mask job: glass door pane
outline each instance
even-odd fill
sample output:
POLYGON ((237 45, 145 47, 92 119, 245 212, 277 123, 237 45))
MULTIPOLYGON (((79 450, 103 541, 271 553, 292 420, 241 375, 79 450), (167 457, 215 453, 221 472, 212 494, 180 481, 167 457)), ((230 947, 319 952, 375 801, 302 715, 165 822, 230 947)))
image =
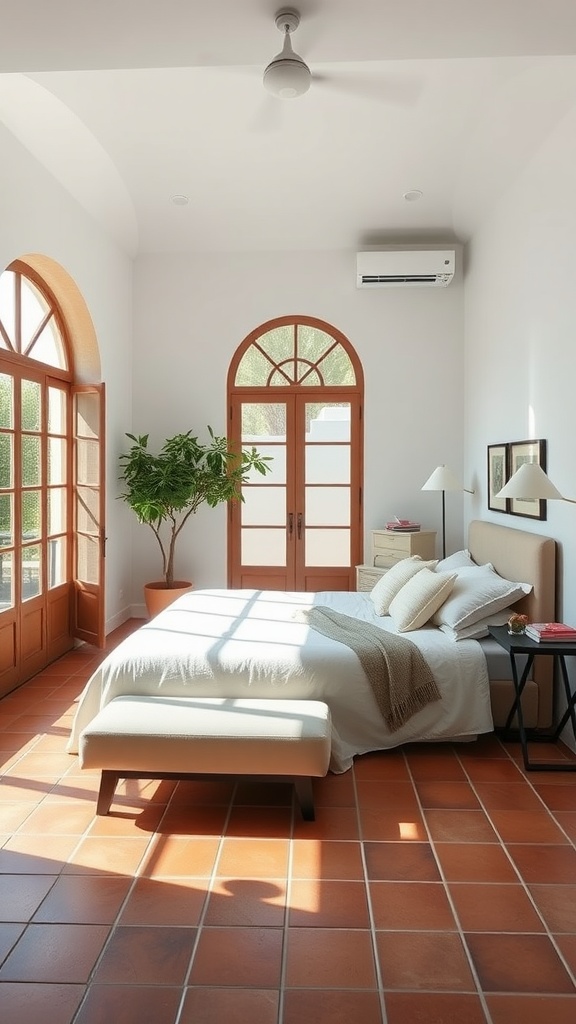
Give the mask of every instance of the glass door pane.
POLYGON ((69 475, 68 461, 69 455, 69 440, 66 433, 68 401, 68 394, 64 389, 51 385, 48 389, 48 424, 47 511, 48 516, 47 531, 47 550, 48 588, 53 589, 65 583, 70 577, 68 558, 69 547, 68 540, 68 491, 67 487, 69 475))
POLYGON ((100 444, 98 438, 100 408, 98 395, 94 393, 77 393, 75 403, 76 457, 75 478, 77 542, 77 556, 76 573, 77 579, 85 583, 99 584, 99 572, 98 544, 100 535, 100 444))
POLYGON ((287 559, 287 410, 285 402, 247 402, 241 404, 241 447, 256 447, 260 454, 270 459, 270 471, 264 476, 254 471, 242 490, 244 500, 240 506, 241 565, 285 567, 287 559))
POLYGON ((15 541, 14 518, 14 465, 13 450, 14 440, 13 433, 3 429, 11 426, 12 379, 3 374, 0 378, 0 400, 8 399, 6 405, 0 404, 0 611, 14 606, 15 599, 14 582, 14 545, 15 541))
POLYGON ((20 384, 20 493, 19 497, 20 513, 20 543, 16 548, 16 559, 20 561, 19 570, 21 600, 26 601, 39 596, 43 592, 42 553, 45 527, 43 516, 45 438, 42 432, 42 420, 44 391, 39 381, 22 378, 20 384))
POLYGON ((305 435, 304 440, 304 566, 349 566, 351 559, 351 408, 349 403, 306 402, 304 412, 305 435))
MULTIPOLYGON (((14 543, 13 494, 0 492, 0 611, 14 606, 14 552, 13 547, 14 543)), ((0 467, 2 462, 2 451, 0 446, 0 467)))
POLYGON ((22 602, 38 596, 41 592, 42 569, 41 558, 41 549, 40 545, 22 547, 21 571, 22 602))
POLYGON ((333 566, 345 567, 349 565, 350 559, 350 530, 306 529, 305 534, 305 540, 307 561, 306 566, 324 567, 333 566))

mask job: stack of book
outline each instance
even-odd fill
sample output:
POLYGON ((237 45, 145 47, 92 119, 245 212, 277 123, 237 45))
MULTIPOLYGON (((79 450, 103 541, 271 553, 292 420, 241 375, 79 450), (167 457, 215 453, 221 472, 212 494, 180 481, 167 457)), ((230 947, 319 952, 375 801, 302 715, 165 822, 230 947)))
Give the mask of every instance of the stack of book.
POLYGON ((551 641, 559 642, 576 640, 576 628, 563 623, 551 622, 546 623, 530 623, 526 626, 525 633, 529 638, 538 642, 551 641))
POLYGON ((395 519, 386 523, 386 529, 395 532, 418 532, 421 528, 419 523, 403 519, 395 519))

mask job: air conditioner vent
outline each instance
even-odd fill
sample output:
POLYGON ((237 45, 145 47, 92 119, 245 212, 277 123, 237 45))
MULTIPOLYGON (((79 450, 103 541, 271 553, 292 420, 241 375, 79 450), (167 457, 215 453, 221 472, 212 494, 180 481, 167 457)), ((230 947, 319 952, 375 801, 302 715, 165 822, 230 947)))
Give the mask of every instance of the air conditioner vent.
POLYGON ((413 286, 447 286, 453 279, 455 263, 455 251, 424 250, 420 251, 411 250, 378 252, 372 251, 357 253, 357 287, 413 286))

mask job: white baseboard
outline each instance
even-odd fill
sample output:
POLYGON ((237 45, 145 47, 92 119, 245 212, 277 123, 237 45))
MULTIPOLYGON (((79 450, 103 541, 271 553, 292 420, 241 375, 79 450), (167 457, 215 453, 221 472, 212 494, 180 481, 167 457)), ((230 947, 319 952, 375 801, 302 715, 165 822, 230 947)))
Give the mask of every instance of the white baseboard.
POLYGON ((147 619, 148 617, 145 604, 130 605, 123 608, 115 615, 106 621, 105 628, 105 634, 108 635, 127 621, 132 618, 147 619))

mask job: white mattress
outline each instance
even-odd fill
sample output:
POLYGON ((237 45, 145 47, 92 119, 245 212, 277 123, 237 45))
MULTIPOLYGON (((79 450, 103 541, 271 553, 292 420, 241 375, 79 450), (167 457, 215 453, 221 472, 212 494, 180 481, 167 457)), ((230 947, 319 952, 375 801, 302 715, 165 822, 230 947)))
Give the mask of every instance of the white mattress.
POLYGON ((452 641, 433 625, 405 635, 420 648, 432 670, 443 698, 417 712, 402 728, 392 733, 385 725, 357 655, 345 645, 325 637, 294 617, 297 610, 314 604, 330 607, 395 632, 391 619, 377 616, 368 593, 327 592, 312 594, 259 591, 206 590, 189 592, 121 643, 103 662, 88 682, 79 703, 68 747, 71 752, 77 752, 80 732, 107 702, 121 694, 147 694, 197 697, 319 699, 330 705, 332 720, 332 771, 347 771, 355 754, 394 747, 406 742, 473 736, 493 729, 485 654, 476 641, 452 641))

